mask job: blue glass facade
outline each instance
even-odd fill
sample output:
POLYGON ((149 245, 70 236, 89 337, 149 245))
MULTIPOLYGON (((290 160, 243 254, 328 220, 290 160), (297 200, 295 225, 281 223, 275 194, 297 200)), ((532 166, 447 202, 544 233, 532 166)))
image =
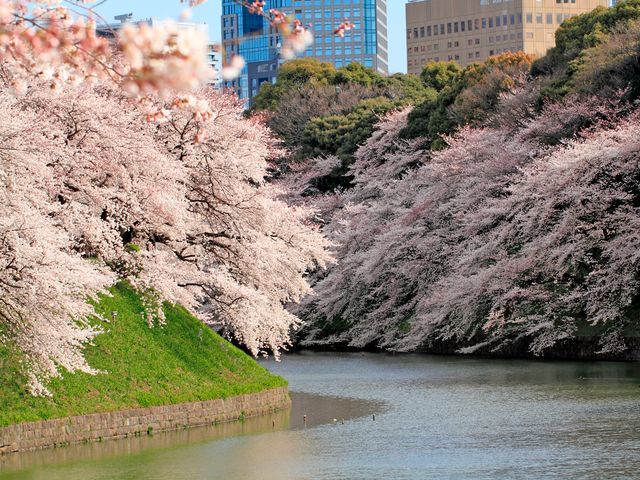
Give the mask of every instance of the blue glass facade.
MULTIPOLYGON (((356 61, 383 74, 388 73, 387 56, 386 0, 266 0, 265 9, 276 8, 294 15, 312 30, 314 37, 314 44, 300 56, 314 57, 341 67, 356 61), (349 19, 356 27, 345 34, 344 38, 336 36, 332 31, 345 19, 349 19)), ((243 56, 247 62, 240 78, 232 82, 226 82, 225 87, 234 89, 241 98, 249 100, 256 94, 261 84, 267 81, 274 83, 279 63, 279 47, 282 39, 266 20, 257 15, 251 14, 232 0, 223 0, 222 30, 223 40, 227 57, 237 53, 243 56)))

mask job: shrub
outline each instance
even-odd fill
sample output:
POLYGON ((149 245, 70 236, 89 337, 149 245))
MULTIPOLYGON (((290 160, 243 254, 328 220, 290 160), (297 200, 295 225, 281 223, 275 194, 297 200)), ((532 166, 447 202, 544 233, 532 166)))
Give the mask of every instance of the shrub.
POLYGON ((628 23, 617 25, 612 32, 602 42, 591 48, 585 50, 576 64, 572 82, 576 91, 606 98, 615 96, 619 91, 627 90, 625 97, 632 99, 640 97, 640 20, 634 20, 628 23))

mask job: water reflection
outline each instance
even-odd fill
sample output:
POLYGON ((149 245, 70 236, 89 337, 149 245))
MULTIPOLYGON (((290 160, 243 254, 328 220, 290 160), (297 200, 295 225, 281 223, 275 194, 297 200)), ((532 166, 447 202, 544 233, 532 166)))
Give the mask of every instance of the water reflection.
POLYGON ((265 479, 407 479, 440 478, 449 479, 640 478, 640 363, 569 362, 548 362, 411 355, 305 353, 288 355, 279 363, 265 361, 267 367, 289 379, 294 394, 292 411, 236 423, 62 449, 0 457, 0 478, 64 480, 141 479, 161 480, 222 478, 226 480, 265 479))
POLYGON ((291 423, 291 412, 287 410, 268 416, 247 419, 243 422, 224 423, 210 426, 166 432, 123 439, 109 440, 104 442, 72 445, 64 448, 58 448, 32 452, 0 456, 0 471, 9 470, 16 470, 58 463, 67 463, 79 460, 97 460, 110 457, 133 456, 143 452, 166 449, 179 445, 201 443, 233 436, 264 433, 289 428, 291 423))
MULTIPOLYGON (((225 423, 207 426, 106 441, 98 443, 78 444, 60 448, 0 456, 0 476, 23 471, 19 478, 48 479, 67 478, 68 472, 63 473, 57 478, 53 472, 56 466, 64 465, 68 466, 75 465, 78 473, 86 471, 81 464, 95 462, 108 470, 109 461, 116 458, 122 468, 128 458, 132 458, 135 465, 132 475, 144 471, 145 478, 180 478, 180 472, 185 472, 184 463, 191 466, 200 454, 211 460, 211 453, 193 446, 230 438, 313 428, 321 425, 347 421, 374 414, 384 408, 383 402, 350 398, 318 395, 301 392, 291 392, 292 405, 290 409, 259 417, 249 418, 241 422, 225 423), (174 449, 179 455, 163 453, 174 449), (169 471, 178 476, 167 477, 169 471)), ((284 446, 288 438, 271 435, 267 451, 263 451, 261 442, 254 445, 251 441, 244 439, 244 447, 241 451, 233 447, 237 443, 231 442, 227 448, 220 449, 222 464, 230 462, 252 469, 251 463, 237 457, 245 457, 250 446, 252 458, 261 458, 270 462, 274 454, 274 442, 278 442, 278 451, 295 454, 294 445, 284 446)), ((127 468, 119 471, 118 478, 124 478, 127 468)), ((92 476, 84 478, 99 478, 92 469, 92 476)))

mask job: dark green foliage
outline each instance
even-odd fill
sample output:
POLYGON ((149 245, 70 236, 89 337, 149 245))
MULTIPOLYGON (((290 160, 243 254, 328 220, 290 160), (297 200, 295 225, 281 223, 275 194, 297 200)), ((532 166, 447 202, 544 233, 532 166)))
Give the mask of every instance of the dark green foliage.
POLYGON ((353 155, 358 147, 372 135, 374 126, 383 115, 398 107, 398 103, 382 97, 360 101, 351 112, 343 115, 332 115, 313 118, 306 124, 302 136, 300 155, 305 158, 312 158, 324 155, 336 155, 346 164, 350 163, 353 155))
MULTIPOLYGON (((531 73, 543 86, 536 104, 538 111, 547 103, 575 93, 605 97, 616 96, 615 92, 626 91, 627 101, 640 97, 640 0, 626 0, 611 8, 599 7, 588 13, 574 17, 564 22, 556 32, 556 47, 531 65, 531 73)), ((497 108, 499 95, 517 85, 524 68, 530 60, 521 54, 507 54, 492 58, 481 64, 474 64, 461 70, 450 62, 429 63, 420 75, 425 84, 438 90, 438 97, 419 104, 410 115, 408 125, 402 135, 406 138, 425 137, 431 140, 433 149, 445 145, 440 136, 452 133, 458 126, 466 124, 479 125, 497 108)))
POLYGON ((427 137, 431 142, 431 148, 438 149, 445 145, 441 135, 452 133, 459 125, 470 124, 478 124, 497 108, 500 94, 524 83, 533 58, 521 52, 517 53, 506 53, 493 57, 482 63, 476 63, 462 69, 452 62, 432 62, 426 65, 421 75, 424 84, 438 92, 437 96, 427 99, 416 106, 409 116, 408 124, 402 135, 405 138, 427 137))
POLYGON ((550 50, 546 56, 535 62, 532 68, 532 74, 548 74, 559 68, 563 69, 568 67, 571 61, 579 57, 583 50, 593 47, 602 41, 606 35, 613 31, 616 26, 625 21, 640 18, 640 0, 626 0, 619 2, 616 6, 611 8, 599 7, 590 12, 574 17, 562 23, 556 32, 556 46, 550 50))
POLYGON ((0 343, 0 426, 29 421, 150 406, 198 401, 227 397, 285 385, 284 379, 271 374, 244 353, 219 336, 181 307, 165 305, 166 326, 149 328, 142 315, 143 309, 136 291, 123 284, 113 288, 113 297, 104 297, 97 306, 98 311, 110 319, 112 310, 118 312, 116 319, 107 324, 100 324, 106 332, 96 337, 94 344, 86 349, 87 360, 92 367, 104 372, 94 376, 83 373, 63 373, 63 378, 53 379, 48 386, 53 395, 49 398, 33 397, 27 391, 24 358, 10 343, 0 343))
POLYGON ((345 67, 338 69, 333 76, 330 82, 334 85, 353 84, 357 84, 368 87, 372 87, 376 82, 380 81, 381 76, 370 69, 365 67, 358 63, 353 63, 345 67))
POLYGON ((597 45, 584 51, 579 60, 575 62, 572 83, 573 89, 579 93, 594 94, 603 97, 616 98, 622 91, 627 100, 633 100, 640 97, 640 20, 635 20, 618 27, 597 45))
POLYGON ((291 92, 291 90, 309 83, 316 85, 326 85, 334 82, 332 80, 336 73, 336 69, 331 63, 321 62, 312 58, 303 58, 288 62, 279 67, 277 84, 263 83, 258 94, 254 99, 252 110, 256 111, 267 110, 276 110, 280 100, 291 92))
POLYGON ((437 91, 431 87, 426 87, 419 76, 397 73, 387 77, 382 77, 376 82, 376 86, 382 90, 387 98, 397 100, 401 100, 403 104, 416 104, 430 99, 434 99, 437 95, 437 91))
POLYGON ((448 110, 460 93, 462 85, 459 81, 453 84, 446 86, 441 90, 436 98, 429 99, 418 105, 413 109, 409 115, 407 127, 402 131, 402 138, 428 137, 432 142, 432 147, 436 149, 441 148, 444 144, 440 139, 440 135, 452 132, 457 125, 454 121, 448 110))
POLYGON ((330 85, 314 85, 308 84, 293 90, 279 101, 276 111, 269 114, 267 120, 270 127, 284 144, 292 152, 286 157, 285 162, 304 159, 299 150, 304 147, 303 133, 308 123, 316 117, 333 116, 342 116, 349 113, 363 100, 378 96, 373 89, 354 84, 336 86, 330 85))
MULTIPOLYGON (((542 91, 542 102, 557 99, 577 90, 585 93, 600 94, 596 83, 590 91, 584 91, 584 83, 576 89, 573 81, 575 73, 584 70, 598 69, 598 65, 593 65, 594 57, 585 54, 589 49, 593 49, 606 42, 611 34, 624 28, 627 23, 640 18, 640 0, 627 0, 618 3, 615 7, 609 8, 599 7, 592 11, 572 18, 564 22, 556 32, 556 47, 552 48, 546 56, 533 63, 532 70, 532 75, 537 76, 545 75, 552 76, 554 80, 542 91)), ((632 70, 626 78, 629 81, 633 79, 634 72, 632 70)))
POLYGON ((287 157, 277 161, 284 169, 289 162, 300 162, 322 156, 336 155, 343 163, 326 178, 317 179, 318 187, 321 191, 329 191, 350 186, 350 177, 345 175, 358 147, 370 137, 378 120, 390 111, 436 98, 438 92, 424 84, 416 75, 396 74, 384 77, 372 70, 355 63, 336 70, 333 66, 311 59, 302 59, 288 62, 282 66, 275 85, 265 84, 261 89, 252 108, 252 112, 267 111, 267 123, 288 150, 287 157))
POLYGON ((440 62, 430 62, 423 68, 420 77, 425 86, 430 87, 439 92, 445 88, 451 86, 460 75, 462 70, 457 62, 449 61, 447 62, 444 61, 440 62))
MULTIPOLYGON (((303 58, 287 62, 279 68, 276 84, 264 83, 256 96, 251 110, 255 112, 267 110, 277 112, 281 103, 289 96, 295 96, 298 90, 304 87, 312 87, 320 90, 325 86, 332 86, 339 89, 348 86, 359 86, 370 90, 373 97, 380 95, 395 99, 406 99, 410 101, 416 101, 423 100, 430 92, 417 76, 397 73, 386 78, 370 69, 356 62, 337 70, 332 64, 318 61, 312 58, 303 58)), ((325 109, 321 109, 318 115, 325 113, 325 109)))

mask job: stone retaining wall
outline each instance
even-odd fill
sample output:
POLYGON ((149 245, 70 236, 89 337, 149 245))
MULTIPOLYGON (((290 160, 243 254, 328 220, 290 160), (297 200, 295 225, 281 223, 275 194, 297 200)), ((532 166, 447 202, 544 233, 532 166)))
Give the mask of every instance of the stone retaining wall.
POLYGON ((139 435, 145 435, 149 433, 233 421, 250 417, 268 414, 290 407, 291 401, 286 386, 257 393, 209 401, 126 410, 122 411, 31 422, 0 428, 0 454, 69 445, 68 444, 139 435))

